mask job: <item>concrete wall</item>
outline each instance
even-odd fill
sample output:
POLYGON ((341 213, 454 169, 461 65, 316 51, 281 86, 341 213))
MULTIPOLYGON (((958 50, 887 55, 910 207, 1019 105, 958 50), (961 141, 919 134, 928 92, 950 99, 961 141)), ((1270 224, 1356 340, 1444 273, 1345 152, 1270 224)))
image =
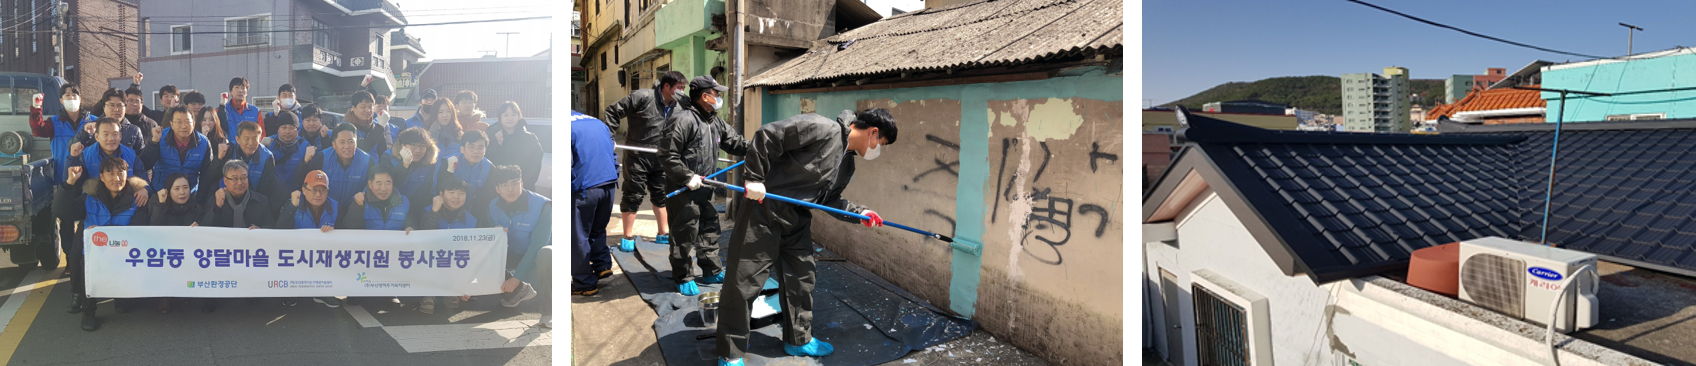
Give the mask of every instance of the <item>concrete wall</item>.
POLYGON ((863 162, 844 196, 877 211, 889 220, 985 244, 982 258, 951 249, 947 244, 890 228, 874 230, 821 217, 815 220, 814 240, 928 301, 979 321, 985 329, 1049 360, 1071 364, 1119 364, 1123 360, 1121 319, 1124 200, 1121 193, 1124 164, 1130 164, 1123 148, 1121 74, 1100 69, 1077 76, 1022 82, 843 92, 765 95, 759 120, 768 122, 814 111, 832 118, 845 109, 889 108, 901 127, 900 137, 879 160, 863 162))
MULTIPOLYGON (((1545 67, 1543 73, 1543 88, 1576 90, 1603 93, 1658 90, 1696 87, 1696 53, 1653 58, 1633 59, 1628 62, 1613 62, 1574 67, 1545 67)), ((1657 92, 1605 97, 1585 97, 1569 94, 1564 113, 1566 122, 1580 122, 1603 121, 1607 115, 1665 113, 1666 119, 1696 118, 1696 89, 1673 92, 1657 92)), ((1543 92, 1542 97, 1546 100, 1550 123, 1561 107, 1559 93, 1543 92)))
MULTIPOLYGON (((193 34, 193 53, 172 56, 170 36, 160 34, 148 35, 149 57, 140 58, 141 72, 146 75, 144 90, 151 92, 166 84, 176 85, 181 90, 195 89, 206 95, 210 103, 216 103, 220 93, 228 91, 228 83, 233 76, 247 77, 251 85, 249 98, 274 95, 280 85, 291 82, 290 46, 293 40, 285 33, 272 34, 270 45, 224 48, 224 34, 193 34)), ((188 24, 197 32, 223 32, 226 27, 222 20, 176 21, 189 17, 200 19, 214 19, 269 14, 272 27, 288 27, 294 2, 260 3, 243 2, 223 3, 209 7, 203 2, 178 0, 174 1, 144 1, 140 8, 141 17, 163 19, 151 22, 150 27, 156 32, 170 32, 171 26, 188 24)))

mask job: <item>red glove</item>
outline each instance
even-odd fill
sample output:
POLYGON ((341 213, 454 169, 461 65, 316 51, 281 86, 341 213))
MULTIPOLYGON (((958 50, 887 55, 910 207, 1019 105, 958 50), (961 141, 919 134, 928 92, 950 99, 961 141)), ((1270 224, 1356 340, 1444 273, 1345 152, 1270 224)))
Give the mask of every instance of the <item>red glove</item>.
POLYGON ((861 220, 861 224, 867 227, 875 228, 883 226, 884 220, 875 212, 870 210, 862 211, 862 215, 866 216, 870 219, 865 220, 861 220))

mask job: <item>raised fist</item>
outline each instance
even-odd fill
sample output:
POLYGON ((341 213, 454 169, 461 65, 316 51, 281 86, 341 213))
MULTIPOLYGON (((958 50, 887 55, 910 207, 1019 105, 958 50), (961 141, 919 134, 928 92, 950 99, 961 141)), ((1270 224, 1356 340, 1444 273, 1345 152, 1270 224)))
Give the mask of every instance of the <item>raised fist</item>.
POLYGON ((219 188, 215 193, 215 205, 222 208, 227 198, 227 194, 225 188, 219 188))
POLYGON ((291 192, 291 203, 296 206, 300 205, 301 192, 297 190, 298 191, 291 192))
POLYGON ((220 159, 228 158, 229 148, 229 143, 219 143, 219 152, 218 154, 220 159))
POLYGON ((85 147, 82 143, 78 142, 74 142, 70 148, 70 152, 71 156, 76 157, 80 157, 85 147))
POLYGON ((308 146, 304 155, 303 162, 310 161, 312 160, 317 151, 317 146, 308 146))
POLYGON ((154 128, 152 132, 152 143, 159 143, 162 137, 163 128, 154 128))
POLYGON ((68 176, 67 184, 75 184, 82 176, 85 167, 79 166, 72 166, 67 168, 67 178, 68 176))
POLYGON ((144 75, 143 74, 138 72, 135 76, 131 77, 134 84, 140 85, 144 77, 144 75))
POLYGON ((35 109, 39 109, 42 107, 44 95, 43 94, 37 93, 33 95, 33 106, 35 109))
POLYGON ((439 195, 432 198, 432 204, 431 208, 432 212, 439 212, 444 204, 444 199, 439 195))
POLYGON ((357 192, 353 197, 354 200, 357 205, 365 205, 365 202, 363 192, 357 192))
POLYGON ((169 196, 169 189, 161 189, 158 193, 159 199, 161 202, 165 202, 169 199, 168 194, 169 196))

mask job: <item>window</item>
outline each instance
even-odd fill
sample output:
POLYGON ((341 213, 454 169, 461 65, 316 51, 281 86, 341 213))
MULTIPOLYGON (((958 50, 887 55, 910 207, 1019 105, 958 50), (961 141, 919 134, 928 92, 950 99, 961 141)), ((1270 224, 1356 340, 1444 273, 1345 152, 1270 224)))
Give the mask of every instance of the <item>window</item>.
POLYGON ((171 34, 172 55, 192 52, 192 30, 190 25, 183 25, 181 26, 171 26, 171 34))
POLYGON ((10 111, 13 112, 23 114, 27 114, 31 105, 33 104, 33 95, 41 92, 35 88, 21 87, 15 90, 15 107, 10 111))
POLYGON ((268 16, 256 16, 244 18, 227 19, 225 32, 231 32, 226 34, 225 47, 256 45, 269 44, 270 38, 268 16))
POLYGON ((1156 132, 1165 133, 1170 133, 1174 132, 1174 129, 1170 126, 1157 126, 1155 130, 1156 132))
MULTIPOLYGON (((20 109, 15 106, 31 106, 33 102, 33 93, 21 96, 23 100, 14 102, 14 96, 19 95, 14 93, 13 88, 0 88, 0 114, 10 114, 16 110, 20 109)), ((27 111, 27 107, 23 108, 27 111)))
POLYGON ((1629 114, 1609 115, 1605 117, 1604 121, 1626 121, 1649 120, 1659 120, 1665 118, 1665 113, 1646 113, 1642 114, 1629 114))
POLYGON ((600 54, 600 63, 599 61, 601 71, 607 71, 607 55, 605 51, 600 54))
POLYGON ((1207 288, 1194 285, 1194 311, 1198 352, 1201 365, 1249 365, 1246 331, 1246 315, 1243 308, 1222 299, 1207 288))
POLYGON ((338 42, 330 30, 330 26, 316 19, 313 19, 313 44, 318 47, 328 49, 333 51, 338 49, 338 42))

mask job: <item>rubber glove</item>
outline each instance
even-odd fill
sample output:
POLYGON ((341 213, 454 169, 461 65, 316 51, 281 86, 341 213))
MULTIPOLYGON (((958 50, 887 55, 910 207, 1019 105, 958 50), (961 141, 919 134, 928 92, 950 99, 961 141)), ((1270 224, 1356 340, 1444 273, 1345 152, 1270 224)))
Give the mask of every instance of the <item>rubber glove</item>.
POLYGON ((745 187, 746 192, 745 196, 749 199, 763 202, 763 199, 766 195, 766 189, 762 182, 748 182, 745 187))
POLYGON ((874 228, 883 226, 884 220, 874 211, 868 210, 864 210, 861 214, 865 216, 869 217, 869 219, 861 220, 862 225, 867 227, 874 228))

